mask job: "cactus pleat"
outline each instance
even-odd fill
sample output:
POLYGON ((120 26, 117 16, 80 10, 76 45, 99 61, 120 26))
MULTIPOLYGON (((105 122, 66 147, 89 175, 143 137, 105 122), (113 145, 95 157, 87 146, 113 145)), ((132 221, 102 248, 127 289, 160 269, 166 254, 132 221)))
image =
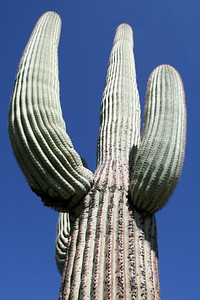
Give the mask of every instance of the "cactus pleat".
POLYGON ((55 252, 57 266, 60 273, 61 274, 62 274, 66 257, 66 254, 68 250, 68 246, 70 242, 70 221, 69 214, 67 213, 60 213, 59 216, 57 229, 56 244, 55 252))
POLYGON ((159 299, 159 288, 158 269, 156 227, 154 215, 145 216, 136 211, 134 207, 130 205, 128 199, 129 165, 130 155, 133 156, 139 145, 140 137, 140 111, 134 63, 132 31, 129 25, 123 23, 117 29, 110 58, 105 88, 101 106, 101 124, 99 134, 97 168, 94 177, 94 184, 83 202, 82 212, 75 222, 71 237, 69 251, 67 252, 60 294, 60 299, 139 299, 159 299))
POLYGON ((185 150, 186 120, 185 95, 181 79, 176 70, 170 66, 163 65, 156 68, 152 73, 149 79, 147 87, 144 122, 144 125, 141 144, 136 156, 134 165, 132 169, 130 188, 130 197, 133 205, 142 211, 150 212, 154 212, 163 207, 166 203, 173 191, 179 178, 182 168, 185 150))
POLYGON ((60 18, 56 13, 48 12, 41 17, 37 23, 29 40, 21 60, 19 67, 12 99, 10 111, 10 122, 9 131, 12 144, 16 157, 31 187, 42 199, 45 205, 50 206, 58 210, 65 210, 77 204, 90 189, 93 177, 92 173, 83 166, 80 156, 76 152, 69 137, 66 133, 66 129, 61 110, 59 96, 58 65, 58 61, 57 52, 59 40, 61 24, 60 18))

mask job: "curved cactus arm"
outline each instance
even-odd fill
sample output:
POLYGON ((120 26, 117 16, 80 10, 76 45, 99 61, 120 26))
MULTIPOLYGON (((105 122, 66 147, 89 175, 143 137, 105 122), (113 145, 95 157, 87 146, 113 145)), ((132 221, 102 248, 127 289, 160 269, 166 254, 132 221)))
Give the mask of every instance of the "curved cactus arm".
POLYGON ((172 67, 168 65, 161 65, 154 70, 151 75, 148 82, 147 88, 144 121, 144 125, 141 144, 136 156, 134 164, 131 171, 131 181, 129 189, 130 198, 135 207, 141 211, 150 212, 155 212, 163 207, 172 193, 180 176, 184 158, 186 137, 186 118, 185 95, 182 81, 177 71, 172 67))
POLYGON ((79 203, 90 188, 93 178, 92 173, 84 167, 80 157, 74 149, 71 141, 66 132, 65 123, 63 119, 62 114, 59 97, 58 60, 57 54, 61 25, 60 17, 55 12, 48 12, 40 17, 34 29, 23 54, 19 67, 16 79, 10 108, 9 123, 9 134, 16 158, 23 171, 32 190, 41 197, 45 205, 50 206, 59 211, 65 211, 79 203))
POLYGON ((59 215, 57 228, 57 232, 55 249, 55 253, 56 263, 59 271, 62 276, 67 252, 68 251, 70 242, 70 221, 69 214, 67 213, 60 213, 59 215))

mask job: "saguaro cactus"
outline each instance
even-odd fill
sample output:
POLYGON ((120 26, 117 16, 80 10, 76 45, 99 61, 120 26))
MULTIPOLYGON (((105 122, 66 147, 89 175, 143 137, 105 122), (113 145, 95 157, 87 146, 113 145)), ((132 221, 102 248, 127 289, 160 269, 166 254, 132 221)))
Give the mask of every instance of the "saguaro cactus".
POLYGON ((144 123, 141 141, 140 140, 140 107, 137 87, 133 49, 133 35, 131 27, 123 23, 117 28, 110 57, 105 87, 101 107, 101 117, 98 144, 97 167, 94 175, 83 166, 81 159, 74 149, 66 132, 60 106, 57 61, 57 49, 61 24, 59 16, 52 12, 47 12, 39 20, 35 27, 22 57, 17 76, 10 109, 9 130, 11 141, 16 157, 32 189, 41 197, 44 204, 61 211, 58 223, 56 245, 56 261, 62 277, 60 300, 69 299, 124 299, 151 300, 160 299, 160 292, 158 272, 158 257, 155 212, 163 207, 171 195, 180 175, 183 163, 185 147, 186 123, 185 97, 182 82, 178 73, 173 67, 166 65, 159 66, 152 73, 148 81, 146 97, 144 123))

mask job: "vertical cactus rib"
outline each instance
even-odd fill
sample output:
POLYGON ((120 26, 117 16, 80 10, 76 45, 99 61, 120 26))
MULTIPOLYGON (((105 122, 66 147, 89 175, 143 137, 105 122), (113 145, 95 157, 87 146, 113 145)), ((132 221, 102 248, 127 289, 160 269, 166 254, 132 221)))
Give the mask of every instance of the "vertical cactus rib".
POLYGON ((56 263, 59 271, 61 275, 62 275, 64 267, 64 262, 65 264, 66 257, 70 242, 70 221, 69 214, 67 213, 60 213, 59 215, 57 229, 56 241, 55 252, 56 263))
POLYGON ((172 193, 175 187, 180 175, 183 163, 185 150, 186 132, 186 119, 185 96, 182 82, 178 72, 172 67, 167 65, 163 65, 156 68, 152 73, 149 79, 147 87, 145 110, 144 125, 141 144, 136 156, 132 170, 130 188, 130 198, 134 206, 141 211, 154 212, 163 207, 172 193))
POLYGON ((20 63, 17 75, 10 108, 9 125, 9 134, 16 158, 24 173, 31 188, 40 196, 45 205, 50 206, 58 210, 64 211, 77 204, 90 189, 93 177, 91 172, 84 167, 80 157, 74 149, 71 141, 66 132, 65 123, 62 117, 62 114, 59 97, 58 62, 57 52, 61 26, 61 21, 59 16, 53 12, 46 12, 38 21, 28 42, 20 63))
POLYGON ((97 160, 99 164, 110 160, 123 159, 126 161, 130 154, 130 149, 138 146, 140 139, 140 110, 139 97, 137 87, 135 71, 135 64, 133 52, 133 33, 131 27, 127 24, 122 24, 117 28, 110 57, 105 87, 102 100, 100 117, 101 119, 101 125, 99 134, 98 149, 98 156, 97 160))

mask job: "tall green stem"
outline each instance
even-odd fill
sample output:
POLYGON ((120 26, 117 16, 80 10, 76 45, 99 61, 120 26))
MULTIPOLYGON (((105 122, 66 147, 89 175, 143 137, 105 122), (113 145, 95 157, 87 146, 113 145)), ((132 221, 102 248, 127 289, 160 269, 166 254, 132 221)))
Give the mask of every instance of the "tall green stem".
POLYGON ((145 216, 139 213, 130 204, 128 200, 129 171, 130 157, 138 147, 140 139, 140 110, 138 93, 136 83, 135 66, 134 62, 132 30, 128 25, 122 24, 117 29, 110 58, 105 88, 101 108, 101 124, 99 133, 98 154, 98 165, 94 177, 94 184, 84 201, 83 210, 80 216, 76 221, 73 228, 62 281, 60 300, 69 299, 154 299, 159 299, 159 289, 156 228, 154 215, 145 216))

